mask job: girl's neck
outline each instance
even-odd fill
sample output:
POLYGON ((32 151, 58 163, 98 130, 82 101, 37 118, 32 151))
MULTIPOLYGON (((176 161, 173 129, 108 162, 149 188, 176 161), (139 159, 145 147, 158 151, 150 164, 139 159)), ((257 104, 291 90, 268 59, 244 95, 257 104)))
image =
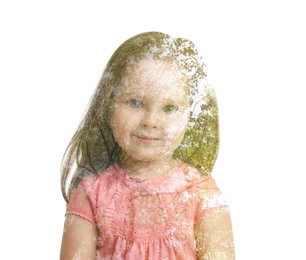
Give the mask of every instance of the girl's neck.
POLYGON ((130 176, 134 178, 147 179, 160 177, 164 175, 170 170, 172 169, 176 162, 176 160, 172 157, 168 157, 170 158, 164 158, 163 160, 153 161, 145 161, 147 162, 133 160, 132 158, 128 158, 122 161, 120 165, 121 168, 130 176))

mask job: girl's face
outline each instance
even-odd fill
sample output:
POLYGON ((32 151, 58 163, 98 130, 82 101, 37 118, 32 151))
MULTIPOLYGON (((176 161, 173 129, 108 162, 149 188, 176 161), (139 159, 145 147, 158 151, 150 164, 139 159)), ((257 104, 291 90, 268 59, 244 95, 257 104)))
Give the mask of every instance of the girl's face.
POLYGON ((172 156, 173 151, 179 146, 183 138, 189 115, 189 103, 186 80, 182 77, 177 68, 170 62, 165 62, 157 61, 152 58, 146 58, 138 61, 129 66, 120 87, 120 93, 116 96, 111 124, 114 137, 126 156, 137 161, 154 161, 167 159, 172 156))

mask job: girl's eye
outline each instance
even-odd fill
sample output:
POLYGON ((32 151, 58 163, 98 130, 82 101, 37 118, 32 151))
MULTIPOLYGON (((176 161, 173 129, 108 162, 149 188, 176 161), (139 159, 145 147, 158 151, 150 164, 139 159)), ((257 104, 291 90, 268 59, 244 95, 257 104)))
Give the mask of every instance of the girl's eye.
POLYGON ((163 111, 167 113, 171 113, 175 112, 179 110, 178 106, 172 105, 165 105, 163 109, 163 111))
POLYGON ((135 108, 142 108, 143 106, 143 105, 142 101, 138 100, 133 98, 134 99, 129 99, 127 103, 132 107, 135 108))

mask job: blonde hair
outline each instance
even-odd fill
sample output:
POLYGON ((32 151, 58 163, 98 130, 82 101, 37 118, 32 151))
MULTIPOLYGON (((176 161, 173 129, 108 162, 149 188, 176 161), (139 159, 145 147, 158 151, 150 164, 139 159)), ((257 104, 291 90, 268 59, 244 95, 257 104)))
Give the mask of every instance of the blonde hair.
POLYGON ((68 201, 71 192, 85 176, 91 173, 99 174, 112 164, 119 163, 122 157, 122 151, 113 136, 110 124, 112 109, 114 98, 120 90, 120 85, 128 65, 137 60, 144 58, 149 54, 155 59, 174 61, 181 72, 188 80, 190 103, 192 107, 186 132, 183 141, 174 153, 175 157, 198 169, 204 174, 210 174, 216 159, 219 143, 217 104, 214 91, 205 84, 206 73, 205 66, 194 45, 191 41, 181 38, 173 38, 166 34, 159 32, 148 32, 134 36, 123 43, 114 53, 107 64, 100 81, 91 99, 85 114, 78 128, 72 138, 63 157, 61 168, 61 185, 63 197, 68 201))

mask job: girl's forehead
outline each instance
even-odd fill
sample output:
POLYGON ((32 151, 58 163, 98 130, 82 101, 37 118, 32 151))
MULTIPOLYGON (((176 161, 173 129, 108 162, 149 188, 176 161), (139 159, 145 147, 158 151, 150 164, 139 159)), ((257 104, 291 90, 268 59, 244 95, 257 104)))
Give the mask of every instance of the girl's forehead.
POLYGON ((174 61, 168 61, 156 60, 151 57, 148 57, 132 63, 127 66, 126 72, 122 80, 122 86, 128 89, 133 88, 139 88, 139 90, 143 89, 160 91, 164 89, 173 90, 183 89, 187 92, 187 78, 181 69, 177 65, 174 61))

